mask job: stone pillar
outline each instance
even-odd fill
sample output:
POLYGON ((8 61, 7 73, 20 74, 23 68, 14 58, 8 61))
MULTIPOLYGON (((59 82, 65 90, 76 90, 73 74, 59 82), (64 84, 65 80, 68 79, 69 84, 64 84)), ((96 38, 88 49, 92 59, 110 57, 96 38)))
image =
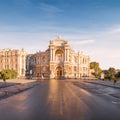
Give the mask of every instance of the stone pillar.
POLYGON ((50 61, 53 61, 53 48, 51 48, 50 51, 50 61))
POLYGON ((67 60, 69 63, 69 50, 68 48, 68 53, 67 60))
POLYGON ((67 49, 65 49, 65 62, 67 59, 67 49))
POLYGON ((66 61, 70 62, 69 61, 69 49, 66 49, 66 61))
POLYGON ((53 48, 52 50, 52 62, 53 60, 53 48))
POLYGON ((67 54, 67 50, 65 48, 65 62, 67 58, 66 59, 67 54))
POLYGON ((50 49, 50 61, 52 61, 52 49, 50 49))
POLYGON ((55 50, 53 48, 53 61, 55 61, 55 50))

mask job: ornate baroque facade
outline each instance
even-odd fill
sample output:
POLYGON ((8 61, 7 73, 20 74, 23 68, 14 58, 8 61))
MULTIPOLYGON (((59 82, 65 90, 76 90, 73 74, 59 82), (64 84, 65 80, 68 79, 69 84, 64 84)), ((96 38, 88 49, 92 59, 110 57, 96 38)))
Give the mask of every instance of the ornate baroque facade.
POLYGON ((0 71, 2 71, 4 69, 11 69, 15 70, 18 74, 18 77, 24 77, 25 75, 26 67, 25 62, 26 64, 25 60, 26 58, 26 54, 23 49, 21 50, 17 50, 7 49, 3 49, 1 50, 0 51, 0 71))
POLYGON ((79 53, 74 52, 70 46, 68 41, 64 40, 60 37, 59 37, 55 40, 51 40, 49 44, 49 48, 44 52, 37 52, 36 54, 28 55, 26 61, 27 61, 26 66, 27 64, 27 76, 32 77, 50 78, 50 79, 55 78, 80 78, 86 76, 90 76, 90 69, 89 65, 90 61, 90 57, 83 54, 84 53, 77 52, 79 53))

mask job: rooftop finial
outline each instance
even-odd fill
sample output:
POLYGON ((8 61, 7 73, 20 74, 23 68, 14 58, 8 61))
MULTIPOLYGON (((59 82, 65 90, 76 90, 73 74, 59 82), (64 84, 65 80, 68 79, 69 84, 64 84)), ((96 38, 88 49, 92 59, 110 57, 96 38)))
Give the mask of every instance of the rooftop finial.
POLYGON ((61 40, 61 36, 59 34, 57 39, 60 40, 61 40))

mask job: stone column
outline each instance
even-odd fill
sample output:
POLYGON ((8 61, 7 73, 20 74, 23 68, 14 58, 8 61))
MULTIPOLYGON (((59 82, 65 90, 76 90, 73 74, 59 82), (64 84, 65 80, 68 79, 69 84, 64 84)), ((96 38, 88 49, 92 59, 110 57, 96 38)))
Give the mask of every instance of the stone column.
POLYGON ((55 50, 53 48, 53 61, 55 61, 55 50))
POLYGON ((66 52, 67 53, 66 56, 66 61, 69 61, 69 49, 67 49, 66 52))
POLYGON ((65 48, 65 60, 66 62, 66 58, 67 54, 66 56, 67 50, 65 48))
POLYGON ((68 48, 66 51, 66 61, 68 61, 68 48))
POLYGON ((50 49, 50 61, 52 61, 52 49, 50 49))
POLYGON ((66 50, 65 48, 64 59, 66 62, 66 50))
POLYGON ((67 48, 66 50, 66 62, 67 60, 67 48))
POLYGON ((54 49, 52 47, 52 61, 54 61, 54 49))
POLYGON ((53 60, 53 48, 52 50, 52 62, 53 60))

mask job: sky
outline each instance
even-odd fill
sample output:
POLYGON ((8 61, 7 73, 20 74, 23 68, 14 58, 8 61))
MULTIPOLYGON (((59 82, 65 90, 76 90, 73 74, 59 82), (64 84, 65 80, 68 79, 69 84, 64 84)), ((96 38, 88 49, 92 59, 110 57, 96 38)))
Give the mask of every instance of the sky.
POLYGON ((69 40, 70 44, 75 51, 81 51, 85 54, 90 56, 91 62, 95 61, 99 62, 101 69, 108 69, 109 67, 113 67, 120 70, 120 11, 120 0, 0 0, 0 49, 8 48, 15 49, 20 49, 24 48, 26 52, 30 53, 34 53, 37 51, 43 51, 47 49, 49 45, 49 41, 56 39, 59 34, 64 40, 69 40))

